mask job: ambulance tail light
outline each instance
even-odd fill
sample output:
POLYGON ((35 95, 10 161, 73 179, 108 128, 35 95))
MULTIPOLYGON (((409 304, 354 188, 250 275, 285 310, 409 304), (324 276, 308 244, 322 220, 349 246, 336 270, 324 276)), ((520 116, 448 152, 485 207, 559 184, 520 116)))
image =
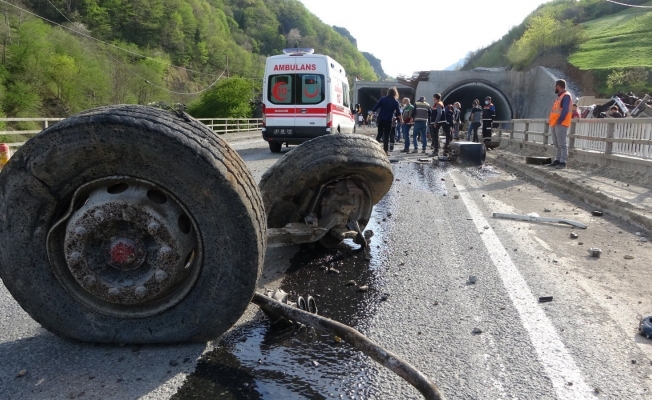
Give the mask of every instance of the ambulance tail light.
POLYGON ((262 106, 262 127, 266 127, 266 107, 264 103, 262 106))
POLYGON ((332 103, 329 103, 327 107, 327 124, 326 126, 330 128, 331 127, 333 126, 333 112, 332 107, 333 107, 332 103))

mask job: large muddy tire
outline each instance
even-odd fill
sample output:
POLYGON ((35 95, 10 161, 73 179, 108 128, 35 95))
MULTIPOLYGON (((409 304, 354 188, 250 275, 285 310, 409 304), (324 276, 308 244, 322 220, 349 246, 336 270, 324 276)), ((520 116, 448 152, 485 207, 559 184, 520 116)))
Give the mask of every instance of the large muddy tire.
POLYGON ((391 165, 383 150, 375 140, 366 136, 347 134, 331 134, 322 136, 302 144, 286 154, 264 174, 259 185, 267 214, 269 228, 281 228, 288 223, 301 222, 306 216, 310 198, 318 192, 321 185, 339 177, 353 176, 361 179, 369 190, 368 196, 370 205, 357 220, 363 230, 369 220, 372 206, 378 203, 390 189, 393 181, 393 174, 391 165))
POLYGON ((254 180, 236 152, 204 125, 190 118, 143 106, 112 106, 87 111, 51 126, 19 149, 0 175, 0 277, 22 308, 44 327, 64 337, 93 342, 122 343, 161 343, 212 340, 227 331, 243 313, 253 295, 261 272, 266 244, 266 226, 263 202, 254 180))

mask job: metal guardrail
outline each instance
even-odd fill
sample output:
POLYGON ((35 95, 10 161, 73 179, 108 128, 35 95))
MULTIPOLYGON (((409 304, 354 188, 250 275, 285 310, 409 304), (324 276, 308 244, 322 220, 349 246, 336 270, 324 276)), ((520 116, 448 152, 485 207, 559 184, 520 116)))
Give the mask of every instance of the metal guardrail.
POLYGON ((202 122, 219 134, 256 131, 261 130, 262 126, 262 119, 252 118, 199 118, 197 120, 202 122))
MULTIPOLYGON (((579 153, 584 152, 603 158, 612 159, 621 159, 625 157, 630 161, 640 160, 646 163, 652 162, 652 118, 619 118, 615 119, 574 119, 569 129, 569 152, 579 153)), ((500 127, 496 129, 501 139, 509 142, 544 147, 552 145, 551 133, 547 120, 543 119, 519 119, 508 121, 494 121, 500 127)))
MULTIPOLYGON (((256 131, 261 129, 262 125, 262 119, 232 118, 203 118, 198 120, 202 122, 219 134, 256 131)), ((10 147, 15 149, 23 145, 26 140, 34 136, 54 123, 61 121, 65 118, 0 118, 0 122, 36 122, 40 124, 41 129, 35 130, 22 130, 0 131, 0 136, 8 136, 19 137, 19 140, 24 139, 23 141, 14 141, 6 144, 10 147)))

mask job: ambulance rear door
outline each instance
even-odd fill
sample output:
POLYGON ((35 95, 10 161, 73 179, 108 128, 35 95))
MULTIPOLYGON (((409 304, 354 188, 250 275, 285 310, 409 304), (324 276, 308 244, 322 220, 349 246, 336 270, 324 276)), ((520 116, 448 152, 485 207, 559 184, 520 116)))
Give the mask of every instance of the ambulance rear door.
POLYGON ((296 110, 294 97, 295 89, 295 79, 293 71, 295 63, 295 57, 278 58, 268 65, 269 71, 267 71, 268 81, 266 84, 268 89, 267 98, 268 103, 265 110, 268 133, 274 136, 287 135, 291 135, 293 127, 295 126, 295 116, 296 110))
POLYGON ((297 65, 296 84, 295 90, 296 98, 296 108, 295 123, 299 135, 317 136, 325 133, 327 125, 327 85, 329 85, 326 61, 324 57, 305 56, 296 58, 297 65))

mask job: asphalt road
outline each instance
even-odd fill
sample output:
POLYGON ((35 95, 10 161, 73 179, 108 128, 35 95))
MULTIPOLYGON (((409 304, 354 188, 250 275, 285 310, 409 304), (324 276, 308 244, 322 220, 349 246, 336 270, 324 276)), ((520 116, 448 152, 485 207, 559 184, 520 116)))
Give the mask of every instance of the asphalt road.
MULTIPOLYGON (((647 233, 611 217, 592 217, 589 208, 554 193, 548 193, 493 167, 463 169, 443 163, 417 163, 417 156, 395 156, 395 185, 374 211, 371 263, 363 260, 352 244, 326 253, 312 248, 289 247, 269 250, 260 289, 277 287, 315 295, 322 314, 352 325, 422 370, 439 385, 448 399, 582 399, 586 398, 643 399, 652 397, 652 341, 637 335, 637 315, 652 314, 652 288, 649 284, 651 244, 639 241, 647 233), (580 239, 570 239, 571 227, 492 219, 493 212, 562 216, 588 224, 588 230, 577 230, 580 239), (345 285, 350 278, 371 288, 363 295, 345 285), (587 248, 602 247, 603 256, 597 260, 588 256, 587 248), (319 267, 336 264, 341 274, 327 274, 319 267), (538 303, 540 296, 553 296, 553 302, 538 303)), ((187 399, 192 398, 355 398, 408 399, 421 397, 398 377, 344 345, 337 345, 327 335, 270 337, 268 324, 253 306, 223 341, 202 345, 150 346, 98 346, 68 342, 49 333, 29 318, 0 285, 0 398, 16 399, 49 398, 187 399), (26 376, 16 377, 21 369, 27 370, 26 376)), ((258 138, 232 142, 257 179, 278 159, 258 138)))

